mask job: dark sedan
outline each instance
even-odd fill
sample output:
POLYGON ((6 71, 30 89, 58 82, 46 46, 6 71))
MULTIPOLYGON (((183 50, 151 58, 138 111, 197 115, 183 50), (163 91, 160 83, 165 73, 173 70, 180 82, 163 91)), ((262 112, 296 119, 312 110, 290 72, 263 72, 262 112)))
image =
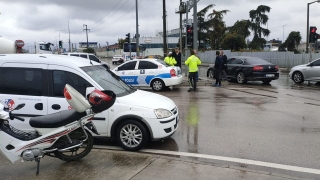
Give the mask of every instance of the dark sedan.
MULTIPOLYGON (((241 84, 243 84, 247 82, 248 81, 261 81, 264 83, 269 83, 273 80, 275 80, 279 78, 279 74, 278 72, 279 68, 278 66, 268 62, 258 57, 257 57, 235 56, 230 58, 229 58, 227 62, 227 72, 226 70, 228 82, 229 81, 234 81, 234 80, 241 84)), ((213 66, 208 68, 207 72, 207 76, 211 78, 214 78, 214 68, 213 66)))

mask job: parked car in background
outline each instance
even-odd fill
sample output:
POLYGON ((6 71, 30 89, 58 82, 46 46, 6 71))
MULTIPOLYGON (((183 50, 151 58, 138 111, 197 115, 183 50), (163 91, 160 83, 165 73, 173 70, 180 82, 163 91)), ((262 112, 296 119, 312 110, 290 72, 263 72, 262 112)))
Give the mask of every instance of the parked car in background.
POLYGON ((70 53, 62 53, 62 55, 72 56, 77 57, 79 57, 91 60, 101 64, 102 65, 108 69, 110 69, 110 67, 108 63, 102 61, 97 57, 93 54, 89 53, 82 53, 76 52, 72 52, 70 53))
MULTIPOLYGON (((230 81, 235 81, 241 84, 247 83, 245 82, 250 81, 261 81, 264 83, 269 83, 273 80, 275 80, 279 78, 279 74, 278 72, 279 68, 278 66, 268 62, 258 57, 236 56, 229 58, 227 62, 227 79, 230 81)), ((210 66, 207 71, 207 77, 211 78, 215 78, 214 66, 210 66)))
POLYGON ((141 87, 150 86, 155 91, 162 91, 165 87, 169 86, 178 85, 182 83, 183 78, 180 67, 166 65, 162 60, 152 59, 134 59, 124 63, 113 70, 112 71, 117 75, 125 82, 133 86, 141 87))
POLYGON ((124 61, 122 55, 114 55, 112 59, 112 64, 118 64, 118 63, 122 64, 124 61))
POLYGON ((300 84, 304 82, 305 81, 320 81, 320 59, 317 59, 307 64, 300 65, 293 67, 290 71, 289 75, 289 79, 292 79, 295 83, 300 84))

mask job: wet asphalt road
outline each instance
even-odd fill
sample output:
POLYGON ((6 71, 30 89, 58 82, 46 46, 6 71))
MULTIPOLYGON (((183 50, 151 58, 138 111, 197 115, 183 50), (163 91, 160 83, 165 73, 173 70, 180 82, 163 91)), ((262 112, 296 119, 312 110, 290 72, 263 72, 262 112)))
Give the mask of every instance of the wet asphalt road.
MULTIPOLYGON (((309 86, 306 83, 301 85, 296 85, 289 79, 287 72, 281 72, 280 79, 273 81, 268 85, 264 85, 260 82, 250 82, 245 85, 240 85, 235 83, 223 82, 223 88, 215 88, 208 86, 200 86, 198 92, 187 93, 188 87, 184 87, 176 88, 159 93, 172 99, 178 106, 180 117, 179 127, 175 134, 169 139, 163 141, 151 142, 146 148, 198 153, 262 161, 289 165, 320 169, 320 97, 319 92, 320 86, 313 84, 309 86)), ((201 67, 200 72, 200 77, 206 76, 206 71, 207 67, 201 67)))

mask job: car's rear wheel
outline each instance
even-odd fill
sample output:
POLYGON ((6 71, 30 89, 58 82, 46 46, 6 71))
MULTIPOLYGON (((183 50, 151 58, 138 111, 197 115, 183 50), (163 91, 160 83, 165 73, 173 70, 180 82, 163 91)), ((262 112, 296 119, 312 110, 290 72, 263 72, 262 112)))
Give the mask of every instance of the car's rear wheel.
POLYGON ((163 90, 165 86, 164 82, 160 79, 156 79, 152 81, 151 86, 154 91, 158 92, 163 90))
POLYGON ((208 73, 208 77, 213 79, 214 77, 214 70, 213 69, 209 69, 208 73))
POLYGON ((302 73, 300 72, 294 72, 292 76, 292 80, 296 83, 298 84, 302 84, 304 82, 304 78, 302 73))
POLYGON ((245 84, 247 82, 246 79, 246 78, 243 72, 238 72, 236 78, 238 83, 241 84, 245 84))
POLYGON ((140 122, 133 120, 127 120, 120 124, 118 128, 117 127, 117 132, 116 136, 117 140, 121 147, 125 149, 126 150, 133 151, 137 151, 141 149, 149 142, 149 138, 148 133, 145 127, 140 122))
POLYGON ((263 80, 261 81, 265 84, 269 84, 272 80, 263 80))

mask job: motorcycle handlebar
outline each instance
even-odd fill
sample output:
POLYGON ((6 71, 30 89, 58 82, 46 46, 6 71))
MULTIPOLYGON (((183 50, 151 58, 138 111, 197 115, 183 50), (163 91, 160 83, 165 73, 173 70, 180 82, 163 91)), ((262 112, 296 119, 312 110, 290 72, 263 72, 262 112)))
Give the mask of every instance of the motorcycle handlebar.
POLYGON ((20 120, 21 121, 25 121, 25 119, 17 116, 11 113, 10 114, 10 119, 13 120, 14 118, 20 120))

